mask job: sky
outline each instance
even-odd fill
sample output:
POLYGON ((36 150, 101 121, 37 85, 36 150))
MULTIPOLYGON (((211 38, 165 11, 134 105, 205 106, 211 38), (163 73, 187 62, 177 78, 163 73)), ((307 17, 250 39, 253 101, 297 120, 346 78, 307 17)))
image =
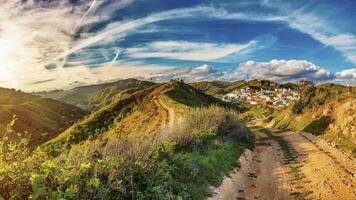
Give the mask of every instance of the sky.
POLYGON ((256 79, 268 79, 279 82, 295 82, 306 79, 315 81, 317 83, 332 82, 355 85, 356 74, 356 1, 352 0, 182 0, 0 0, 0 87, 14 88, 29 91, 39 91, 57 89, 68 89, 76 86, 101 83, 126 78, 135 78, 159 82, 180 78, 188 82, 208 80, 219 80, 230 81, 256 79))

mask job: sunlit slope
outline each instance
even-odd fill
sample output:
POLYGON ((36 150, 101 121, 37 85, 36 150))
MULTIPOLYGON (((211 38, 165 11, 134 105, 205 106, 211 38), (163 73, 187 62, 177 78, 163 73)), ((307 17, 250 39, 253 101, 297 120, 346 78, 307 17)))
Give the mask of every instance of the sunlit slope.
POLYGON ((95 85, 83 86, 74 88, 70 90, 56 90, 47 92, 43 92, 35 93, 41 96, 55 99, 80 107, 83 109, 91 111, 101 107, 104 105, 109 104, 112 99, 120 99, 125 97, 135 92, 149 87, 155 85, 155 83, 133 79, 126 79, 124 80, 120 80, 115 82, 95 85))
POLYGON ((161 126, 169 123, 173 109, 176 118, 187 109, 195 107, 199 107, 214 104, 224 104, 221 101, 191 86, 181 82, 175 81, 156 85, 118 100, 114 100, 109 104, 94 112, 81 121, 75 124, 71 127, 49 142, 48 145, 63 146, 62 144, 71 144, 78 143, 87 139, 100 137, 104 135, 109 136, 111 132, 118 131, 129 134, 148 134, 156 132, 161 126))
POLYGON ((0 88, 0 132, 4 132, 7 125, 11 120, 12 122, 14 115, 17 118, 13 128, 16 132, 23 132, 28 131, 31 135, 31 145, 38 145, 54 137, 59 133, 71 125, 87 113, 81 109, 74 106, 51 99, 41 97, 10 89, 0 88))
POLYGON ((348 87, 332 84, 325 84, 317 86, 315 94, 304 108, 301 114, 294 114, 290 108, 281 112, 277 113, 272 122, 273 126, 277 128, 289 129, 308 132, 318 135, 320 135, 337 143, 349 149, 355 150, 356 144, 356 87, 348 87))

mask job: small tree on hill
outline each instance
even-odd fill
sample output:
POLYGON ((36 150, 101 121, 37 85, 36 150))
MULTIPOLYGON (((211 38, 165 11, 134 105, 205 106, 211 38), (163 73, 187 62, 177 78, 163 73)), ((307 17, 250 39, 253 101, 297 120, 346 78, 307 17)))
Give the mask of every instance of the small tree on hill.
POLYGON ((303 80, 298 83, 298 91, 300 96, 300 100, 294 103, 292 108, 292 112, 295 114, 301 114, 303 113, 303 109, 309 104, 312 98, 313 97, 315 96, 315 92, 316 88, 314 82, 307 80, 303 80))

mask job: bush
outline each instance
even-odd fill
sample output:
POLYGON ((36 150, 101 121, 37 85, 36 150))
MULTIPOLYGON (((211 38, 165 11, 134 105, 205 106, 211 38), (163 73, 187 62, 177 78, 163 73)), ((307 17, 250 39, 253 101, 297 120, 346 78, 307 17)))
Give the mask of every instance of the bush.
POLYGON ((7 125, 7 129, 2 135, 0 139, 0 199, 26 199, 31 192, 30 187, 29 179, 31 175, 31 171, 39 167, 39 163, 48 158, 42 152, 38 150, 34 151, 31 155, 28 149, 29 140, 30 136, 28 133, 16 133, 12 128, 16 120, 16 116, 14 116, 13 120, 7 125))
POLYGON ((236 120, 238 119, 237 113, 232 110, 226 109, 222 107, 216 106, 211 106, 209 107, 204 107, 191 110, 186 113, 181 120, 176 121, 171 127, 166 127, 161 131, 160 135, 163 140, 168 140, 176 142, 186 147, 194 148, 198 148, 203 145, 211 139, 219 135, 223 135, 227 133, 235 127, 240 127, 240 123, 236 120))
POLYGON ((302 101, 296 101, 293 105, 292 107, 292 111, 293 113, 298 115, 303 113, 303 110, 305 106, 305 103, 302 101))

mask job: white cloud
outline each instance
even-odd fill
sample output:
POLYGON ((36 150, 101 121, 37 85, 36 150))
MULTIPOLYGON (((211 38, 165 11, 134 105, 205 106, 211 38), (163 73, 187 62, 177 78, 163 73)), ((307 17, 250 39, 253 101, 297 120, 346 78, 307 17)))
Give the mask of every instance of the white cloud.
POLYGON ((347 79, 355 81, 356 79, 356 68, 350 68, 352 69, 347 69, 340 72, 338 72, 336 73, 336 77, 342 79, 347 79))
POLYGON ((303 60, 273 60, 269 62, 264 62, 248 61, 241 63, 236 70, 235 74, 229 78, 236 79, 265 79, 282 82, 289 81, 296 81, 304 79, 312 80, 317 81, 325 81, 334 79, 334 74, 310 62, 303 60))
POLYGON ((252 41, 246 44, 228 44, 206 43, 199 42, 179 41, 160 41, 146 44, 142 46, 130 48, 126 49, 125 53, 129 56, 133 58, 168 58, 182 60, 208 61, 211 61, 223 58, 231 54, 242 52, 247 49, 254 46, 256 43, 256 41, 252 41))
POLYGON ((153 73, 151 73, 148 79, 152 81, 159 82, 164 82, 168 81, 172 79, 182 79, 186 82, 194 82, 206 80, 222 80, 224 76, 224 72, 216 71, 212 66, 205 64, 204 65, 196 67, 180 67, 167 69, 153 73))

